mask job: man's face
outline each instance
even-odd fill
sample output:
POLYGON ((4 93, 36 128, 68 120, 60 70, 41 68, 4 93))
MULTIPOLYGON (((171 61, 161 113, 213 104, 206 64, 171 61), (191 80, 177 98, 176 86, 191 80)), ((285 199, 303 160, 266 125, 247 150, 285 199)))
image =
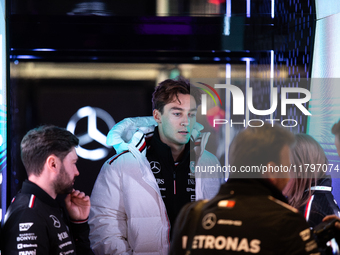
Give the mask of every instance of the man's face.
POLYGON ((74 147, 71 152, 65 157, 60 168, 59 174, 56 179, 54 184, 55 188, 56 194, 68 194, 72 192, 74 183, 75 181, 75 177, 79 175, 79 173, 76 165, 78 158, 74 147))
MULTIPOLYGON (((287 166, 289 170, 291 162, 290 159, 290 149, 288 145, 285 145, 282 149, 280 153, 280 159, 282 167, 283 170, 285 166, 287 166)), ((277 183, 276 187, 281 191, 283 191, 283 190, 289 181, 290 180, 289 171, 287 172, 281 171, 279 174, 279 178, 277 179, 277 183)))
POLYGON ((337 152, 340 157, 340 134, 336 134, 338 135, 335 135, 335 144, 337 151, 337 152))
POLYGON ((165 105, 163 111, 162 115, 158 110, 154 110, 154 115, 155 119, 158 123, 160 139, 164 143, 171 147, 174 146, 180 146, 184 145, 189 142, 193 127, 196 122, 197 105, 194 97, 188 94, 178 94, 178 101, 176 96, 173 101, 165 105))

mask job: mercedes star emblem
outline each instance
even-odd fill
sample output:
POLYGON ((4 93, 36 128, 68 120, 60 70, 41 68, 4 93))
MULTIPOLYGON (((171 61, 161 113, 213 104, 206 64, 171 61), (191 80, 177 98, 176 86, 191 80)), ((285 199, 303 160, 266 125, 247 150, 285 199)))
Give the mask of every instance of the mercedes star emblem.
POLYGON ((213 213, 208 213, 208 214, 204 216, 202 220, 202 224, 203 228, 207 230, 213 228, 215 226, 216 222, 216 215, 213 213))
POLYGON ((103 159, 107 156, 109 152, 108 148, 111 148, 111 146, 106 145, 106 135, 102 134, 97 128, 97 118, 102 119, 110 130, 115 124, 114 120, 109 113, 99 108, 87 106, 80 109, 73 115, 69 121, 67 126, 67 130, 76 135, 79 139, 79 145, 76 149, 77 153, 80 157, 94 161, 103 159), (86 118, 87 116, 87 133, 78 135, 75 134, 76 125, 80 119, 86 118), (103 147, 92 150, 89 150, 81 147, 92 142, 95 141, 105 147, 103 147))
POLYGON ((161 167, 160 163, 155 161, 151 161, 150 164, 151 169, 154 174, 156 174, 160 172, 161 171, 161 167))

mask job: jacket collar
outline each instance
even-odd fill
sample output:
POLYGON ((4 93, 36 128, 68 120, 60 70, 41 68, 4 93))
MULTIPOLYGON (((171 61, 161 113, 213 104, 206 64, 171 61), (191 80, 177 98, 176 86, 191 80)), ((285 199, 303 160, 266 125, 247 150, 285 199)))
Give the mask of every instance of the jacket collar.
MULTIPOLYGON (((108 132, 106 144, 110 146, 113 146, 117 154, 118 154, 124 151, 134 149, 130 147, 136 147, 141 144, 143 144, 143 140, 147 139, 151 135, 153 134, 154 130, 157 125, 157 123, 152 116, 147 117, 143 117, 127 118, 114 125, 112 129, 108 132)), ((193 129, 191 137, 191 141, 199 141, 201 150, 200 153, 201 154, 205 147, 208 138, 211 133, 201 133, 204 127, 200 124, 196 122, 193 129)))
POLYGON ((324 186, 331 187, 332 185, 332 181, 331 176, 327 175, 325 176, 321 179, 320 178, 317 182, 317 185, 315 186, 324 186))
POLYGON ((273 185, 268 181, 264 179, 229 179, 226 183, 222 185, 220 189, 219 194, 223 195, 224 194, 230 194, 232 190, 234 194, 237 195, 258 196, 261 195, 267 196, 271 196, 283 202, 288 203, 287 199, 283 196, 282 192, 273 185))
MULTIPOLYGON (((160 139, 158 128, 159 127, 155 127, 154 133, 151 140, 150 141, 150 146, 153 147, 154 151, 156 151, 157 154, 162 155, 167 155, 171 156, 171 159, 173 159, 171 149, 167 144, 163 143, 160 139)), ((183 154, 183 157, 179 160, 182 161, 187 157, 189 156, 190 148, 190 140, 185 146, 183 154)))
POLYGON ((34 194, 38 199, 44 203, 49 205, 53 207, 59 207, 59 206, 58 202, 49 195, 42 189, 39 186, 32 182, 28 180, 25 180, 23 183, 21 190, 21 193, 26 194, 34 194))
POLYGON ((332 190, 332 180, 330 175, 326 175, 320 179, 318 179, 316 185, 313 181, 311 188, 307 188, 305 191, 305 192, 309 192, 310 189, 313 192, 331 192, 332 190))

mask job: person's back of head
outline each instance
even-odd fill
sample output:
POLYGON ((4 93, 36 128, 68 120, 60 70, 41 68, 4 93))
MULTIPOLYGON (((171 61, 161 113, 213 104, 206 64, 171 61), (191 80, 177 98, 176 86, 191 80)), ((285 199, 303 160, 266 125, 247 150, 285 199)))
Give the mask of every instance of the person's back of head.
POLYGON ((331 133, 335 135, 335 147, 336 145, 338 155, 340 156, 340 119, 338 122, 334 124, 331 131, 333 132, 331 133))
POLYGON ((284 194, 288 197, 290 205, 298 208, 303 205, 306 204, 311 194, 310 188, 317 183, 317 180, 323 177, 327 171, 323 171, 328 168, 328 160, 323 149, 319 143, 311 136, 306 134, 295 134, 296 141, 296 145, 291 149, 291 158, 292 164, 296 170, 291 172, 291 179, 284 191, 284 194), (318 166, 322 168, 318 170, 314 168, 318 166), (309 192, 305 194, 305 190, 309 190, 309 192))
POLYGON ((280 194, 282 183, 286 184, 286 178, 271 177, 264 181, 254 180, 230 179, 231 178, 251 178, 255 176, 259 178, 263 177, 261 173, 250 174, 249 172, 242 172, 242 168, 248 166, 277 166, 281 164, 285 166, 290 166, 289 154, 290 148, 294 143, 294 135, 286 128, 266 123, 260 127, 248 127, 236 135, 230 147, 229 154, 229 162, 231 167, 235 167, 237 171, 232 173, 227 183, 223 184, 217 196, 203 205, 196 203, 189 204, 182 212, 175 226, 175 235, 172 242, 170 254, 189 254, 189 249, 194 254, 232 254, 236 253, 281 254, 317 254, 317 247, 308 225, 302 216, 293 208, 285 204, 285 198, 280 194), (273 178, 282 179, 276 183, 272 180, 273 178), (274 185, 267 185, 270 181, 274 185))
POLYGON ((332 126, 332 131, 331 129, 332 133, 332 134, 336 135, 340 135, 340 120, 332 126))
POLYGON ((288 129, 268 123, 264 123, 264 126, 253 127, 249 126, 236 135, 230 146, 229 155, 229 163, 231 167, 235 167, 236 171, 232 171, 229 178, 266 178, 261 170, 265 170, 268 163, 272 162, 279 167, 281 163, 281 152, 285 146, 290 147, 294 142, 294 135, 288 129))
POLYGON ((26 170, 28 176, 32 175, 39 176, 41 173, 46 160, 49 156, 53 154, 59 158, 62 161, 69 152, 75 147, 79 145, 79 139, 74 135, 70 132, 63 128, 55 126, 49 125, 45 125, 31 130, 25 135, 21 142, 21 158, 26 170))

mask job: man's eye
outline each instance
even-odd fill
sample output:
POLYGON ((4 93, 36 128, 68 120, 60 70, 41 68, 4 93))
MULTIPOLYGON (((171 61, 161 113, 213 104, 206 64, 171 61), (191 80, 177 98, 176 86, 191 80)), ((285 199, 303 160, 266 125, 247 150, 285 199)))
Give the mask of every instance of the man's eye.
POLYGON ((180 113, 172 113, 176 116, 180 116, 180 113))
POLYGON ((188 115, 190 116, 188 117, 196 117, 196 113, 192 113, 188 115))

